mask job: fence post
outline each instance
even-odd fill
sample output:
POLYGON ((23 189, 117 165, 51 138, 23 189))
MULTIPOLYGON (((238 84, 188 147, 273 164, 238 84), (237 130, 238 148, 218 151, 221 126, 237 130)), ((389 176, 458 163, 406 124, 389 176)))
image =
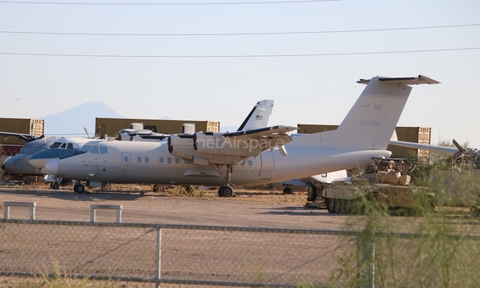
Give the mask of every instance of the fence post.
POLYGON ((161 239, 162 241, 161 232, 162 234, 161 228, 156 228, 157 232, 157 268, 156 283, 156 287, 160 287, 161 273, 161 239))
POLYGON ((4 202, 4 209, 5 207, 4 215, 4 219, 8 220, 9 218, 10 205, 11 206, 25 206, 30 207, 30 213, 31 211, 30 220, 33 221, 35 220, 35 211, 36 203, 34 202, 4 202))
POLYGON ((374 232, 369 231, 366 233, 361 235, 358 241, 359 257, 358 267, 360 275, 361 285, 362 288, 375 288, 375 249, 374 232))
POLYGON ((91 205, 91 222, 94 223, 96 222, 96 210, 99 209, 115 209, 116 211, 116 221, 117 223, 121 223, 122 213, 122 205, 97 205, 93 204, 95 205, 91 205))

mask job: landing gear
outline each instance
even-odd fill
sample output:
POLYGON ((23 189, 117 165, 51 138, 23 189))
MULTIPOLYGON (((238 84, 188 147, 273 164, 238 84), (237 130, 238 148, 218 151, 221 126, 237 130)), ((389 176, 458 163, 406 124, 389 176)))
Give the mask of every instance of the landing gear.
POLYGON ((26 185, 30 185, 31 184, 31 180, 29 178, 25 178, 24 180, 24 184, 26 185))
POLYGON ((307 201, 314 201, 316 200, 318 195, 317 190, 317 186, 312 183, 308 183, 308 192, 307 201))
POLYGON ((285 187, 283 189, 283 194, 292 194, 293 192, 292 187, 288 186, 290 185, 285 185, 285 187))
POLYGON ((226 174, 227 185, 225 185, 221 186, 218 190, 218 193, 219 197, 231 197, 234 195, 234 191, 231 184, 231 177, 233 166, 229 164, 227 166, 227 176, 226 174))
POLYGON ((81 184, 75 184, 73 190, 74 188, 74 192, 79 193, 84 193, 85 191, 85 186, 81 184))
POLYGON ((60 186, 58 182, 52 182, 50 186, 51 188, 55 190, 59 189, 59 185, 60 186))
POLYGON ((221 186, 218 190, 218 195, 221 197, 232 197, 234 194, 233 188, 227 185, 223 185, 225 186, 221 186))

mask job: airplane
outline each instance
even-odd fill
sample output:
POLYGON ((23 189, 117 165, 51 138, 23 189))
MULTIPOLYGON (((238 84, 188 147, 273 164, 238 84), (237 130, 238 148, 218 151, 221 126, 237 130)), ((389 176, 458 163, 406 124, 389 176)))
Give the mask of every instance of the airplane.
MULTIPOLYGON (((53 145, 48 149, 40 151, 29 157, 28 162, 37 169, 42 172, 47 173, 44 167, 48 161, 59 157, 60 159, 76 155, 83 145, 89 141, 82 141, 72 149, 66 150, 57 148, 65 146, 53 145)), ((267 100, 258 101, 254 106, 242 123, 239 129, 256 129, 266 127, 272 111, 274 100, 267 99, 267 100)), ((127 129, 121 129, 119 132, 119 136, 114 140, 125 141, 152 141, 156 142, 164 140, 171 135, 153 132, 150 130, 143 129, 143 124, 139 123, 132 123, 131 128, 127 129)), ((195 133, 194 128, 190 133, 195 133)), ((57 189, 58 185, 52 188, 57 189)))
MULTIPOLYGON (((22 148, 18 154, 7 158, 1 166, 1 169, 5 171, 6 175, 10 175, 16 177, 24 177, 25 184, 30 184, 31 180, 26 176, 44 176, 45 172, 29 163, 29 158, 36 153, 43 151, 51 147, 64 151, 68 151, 77 150, 85 143, 92 141, 91 139, 76 137, 69 137, 47 136, 33 137, 33 135, 18 133, 20 139, 29 139, 22 148)), ((0 135, 6 135, 6 133, 11 135, 16 133, 4 132, 0 132, 0 135)), ((51 183, 56 183, 61 182, 61 179, 56 179, 51 183)))
MULTIPOLYGON (((386 149, 412 88, 410 85, 440 83, 430 78, 420 75, 416 77, 400 77, 394 78, 378 76, 368 79, 361 79, 356 82, 367 85, 337 130, 321 132, 293 138, 289 134, 298 128, 282 125, 232 132, 197 132, 192 135, 179 134, 169 136, 168 141, 154 142, 137 142, 112 141, 94 142, 85 144, 78 155, 50 160, 45 166, 46 170, 53 174, 86 182, 88 187, 101 187, 107 183, 141 183, 219 186, 218 195, 222 197, 229 197, 234 195, 233 185, 252 185, 279 182, 346 169, 352 169, 365 166, 374 158, 388 158, 392 153, 386 149)), ((84 192, 86 187, 82 184, 75 183, 74 192, 84 192)))

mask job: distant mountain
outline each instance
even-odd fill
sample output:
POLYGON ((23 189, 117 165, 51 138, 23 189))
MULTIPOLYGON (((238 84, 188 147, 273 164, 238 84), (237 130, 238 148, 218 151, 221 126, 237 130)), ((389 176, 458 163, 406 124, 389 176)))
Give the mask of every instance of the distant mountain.
POLYGON ((49 115, 41 118, 45 120, 45 135, 63 135, 82 136, 86 136, 85 127, 90 134, 94 134, 95 118, 99 117, 104 118, 127 118, 119 114, 100 101, 95 102, 89 102, 73 108, 54 114, 49 115))

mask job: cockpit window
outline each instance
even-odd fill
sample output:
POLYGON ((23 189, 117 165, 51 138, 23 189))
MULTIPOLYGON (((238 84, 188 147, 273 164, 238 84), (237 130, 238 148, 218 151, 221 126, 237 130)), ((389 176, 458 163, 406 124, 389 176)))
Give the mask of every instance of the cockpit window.
POLYGON ((66 147, 66 143, 63 143, 60 147, 61 149, 65 149, 66 147))
POLYGON ((108 152, 108 151, 107 147, 100 146, 99 149, 100 147, 100 154, 107 154, 108 152))
POLYGON ((60 147, 62 143, 60 142, 55 142, 49 147, 52 148, 59 148, 60 147))
POLYGON ((74 148, 73 149, 73 144, 72 143, 68 143, 67 148, 67 150, 73 150, 74 148))
POLYGON ((97 154, 99 154, 99 151, 98 146, 93 146, 91 150, 90 149, 90 153, 97 154))
POLYGON ((79 150, 83 152, 88 152, 92 147, 91 145, 85 145, 79 150))

